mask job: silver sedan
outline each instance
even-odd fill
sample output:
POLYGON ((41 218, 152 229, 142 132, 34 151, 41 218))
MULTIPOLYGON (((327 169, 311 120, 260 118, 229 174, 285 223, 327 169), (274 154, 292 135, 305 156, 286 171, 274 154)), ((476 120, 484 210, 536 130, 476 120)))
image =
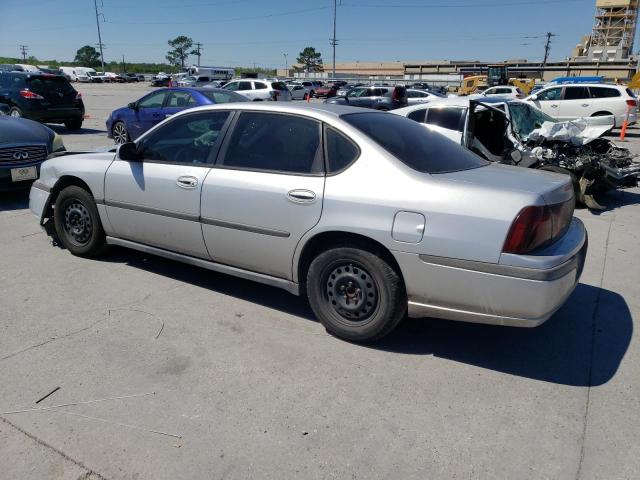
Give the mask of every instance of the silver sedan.
POLYGON ((330 333, 350 341, 372 341, 390 332, 402 318, 427 316, 474 322, 530 327, 543 323, 564 303, 578 282, 586 251, 586 232, 581 222, 573 218, 574 196, 567 176, 492 164, 437 133, 426 132, 418 123, 396 115, 334 105, 226 104, 183 111, 157 125, 133 143, 124 144, 109 152, 71 155, 46 161, 30 193, 30 208, 48 233, 56 236, 72 254, 90 258, 103 252, 107 245, 118 245, 279 287, 307 297, 314 312, 330 333))

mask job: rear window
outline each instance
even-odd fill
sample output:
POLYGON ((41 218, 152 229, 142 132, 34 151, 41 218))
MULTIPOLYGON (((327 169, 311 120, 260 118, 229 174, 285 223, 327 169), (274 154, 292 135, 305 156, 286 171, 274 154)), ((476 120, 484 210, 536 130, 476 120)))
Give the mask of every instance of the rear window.
POLYGON ((248 101, 246 97, 240 95, 233 92, 229 92, 221 90, 217 90, 205 91, 204 89, 199 92, 217 104, 236 102, 243 102, 248 101))
POLYGON ((44 76, 35 76, 33 77, 29 77, 25 80, 30 91, 41 94, 55 93, 59 92, 65 94, 71 93, 75 91, 68 81, 65 77, 57 76, 46 77, 44 76))
POLYGON ((590 87, 591 97, 594 98, 603 98, 620 97, 621 95, 620 91, 616 89, 612 88, 600 87, 590 87))
POLYGON ((626 92, 630 97, 635 98, 636 98, 636 97, 635 93, 630 89, 628 88, 627 87, 626 92))
POLYGON ((343 115, 342 119, 365 134, 398 159, 410 167, 420 172, 433 174, 459 171, 482 167, 490 163, 442 135, 425 129, 416 122, 403 117, 391 114, 373 113, 358 113, 343 115))
POLYGON ((282 91, 286 91, 287 89, 286 84, 282 82, 272 82, 271 85, 273 89, 282 91))

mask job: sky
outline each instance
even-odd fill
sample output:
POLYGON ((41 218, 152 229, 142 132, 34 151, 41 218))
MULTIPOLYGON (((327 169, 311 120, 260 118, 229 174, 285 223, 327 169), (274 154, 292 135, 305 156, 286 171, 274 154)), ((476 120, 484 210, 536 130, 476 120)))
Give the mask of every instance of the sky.
MULTIPOLYGON (((596 0, 338 0, 336 62, 458 60, 499 61, 509 59, 543 60, 546 31, 554 33, 550 58, 558 61, 568 56, 583 35, 591 31, 596 0)), ((333 0, 97 0, 106 61, 121 60, 136 62, 164 62, 169 39, 183 34, 203 44, 201 65, 283 68, 286 60, 290 66, 304 47, 311 46, 321 52, 324 63, 330 65, 332 57, 330 42, 333 23, 333 0)), ((94 0, 0 0, 0 56, 20 57, 19 45, 28 45, 28 54, 41 59, 73 60, 76 50, 85 45, 97 46, 98 40, 94 0)))

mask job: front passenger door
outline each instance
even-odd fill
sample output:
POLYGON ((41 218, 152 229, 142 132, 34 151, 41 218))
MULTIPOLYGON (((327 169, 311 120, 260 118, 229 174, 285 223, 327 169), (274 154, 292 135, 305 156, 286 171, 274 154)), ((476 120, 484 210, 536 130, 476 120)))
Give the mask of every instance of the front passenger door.
POLYGON ((563 87, 555 87, 536 93, 537 99, 533 101, 534 105, 545 113, 555 118, 559 118, 559 109, 561 101, 563 87))
POLYGON ((162 113, 162 109, 167 93, 166 91, 159 91, 148 95, 137 102, 133 121, 129 123, 128 127, 131 138, 136 139, 164 119, 162 113))
POLYGON ((126 161, 116 158, 107 171, 105 178, 105 202, 108 217, 117 237, 202 258, 209 258, 202 235, 200 220, 200 197, 203 183, 211 168, 230 115, 229 111, 208 111, 182 115, 165 124, 139 142, 137 149, 142 158, 140 161, 126 161))

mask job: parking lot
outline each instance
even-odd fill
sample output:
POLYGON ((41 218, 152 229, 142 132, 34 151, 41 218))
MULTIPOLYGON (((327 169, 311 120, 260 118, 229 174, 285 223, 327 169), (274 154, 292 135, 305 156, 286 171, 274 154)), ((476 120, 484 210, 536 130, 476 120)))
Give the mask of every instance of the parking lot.
MULTIPOLYGON (((3 392, 0 408, 0 461, 2 478, 119 479, 263 478, 412 479, 442 478, 633 479, 640 470, 640 355, 633 322, 640 315, 639 249, 640 231, 640 188, 612 192, 599 199, 608 209, 596 215, 585 208, 575 211, 589 232, 589 250, 581 283, 564 307, 539 329, 485 326, 430 319, 406 320, 392 334, 370 347, 352 344, 330 337, 314 318, 306 301, 277 289, 118 247, 96 261, 79 258, 52 244, 28 210, 28 193, 3 194, 0 200, 0 243, 4 246, 0 271, 0 384, 3 392), (75 404, 63 409, 7 413, 62 404, 75 404), (36 405, 35 401, 60 386, 52 396, 36 405)), ((63 126, 54 126, 71 152, 108 146, 104 122, 111 111, 140 97, 151 88, 146 84, 73 84, 82 93, 88 116, 80 133, 68 133, 63 126)), ((632 129, 625 144, 640 154, 640 130, 632 129)))

